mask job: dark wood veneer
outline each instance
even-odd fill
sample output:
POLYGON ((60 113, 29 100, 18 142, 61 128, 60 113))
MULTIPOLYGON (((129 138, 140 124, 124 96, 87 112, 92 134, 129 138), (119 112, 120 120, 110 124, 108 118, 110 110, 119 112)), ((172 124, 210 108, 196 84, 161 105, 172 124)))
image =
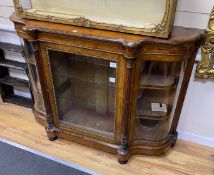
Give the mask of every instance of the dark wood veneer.
MULTIPOLYGON (((34 112, 36 119, 45 126, 49 140, 54 140, 58 137, 63 138, 117 155, 119 163, 126 163, 131 155, 141 154, 150 155, 159 155, 165 153, 169 148, 175 144, 177 135, 176 130, 192 69, 197 51, 203 37, 203 31, 195 29, 189 29, 175 26, 169 39, 164 39, 100 30, 53 23, 22 19, 12 14, 11 19, 14 23, 17 32, 20 37, 24 38, 27 49, 26 59, 30 72, 33 93, 35 101, 34 112), (65 125, 59 120, 56 103, 52 71, 49 53, 49 50, 52 50, 66 53, 107 60, 113 60, 118 64, 117 75, 116 98, 115 123, 113 136, 107 135, 101 132, 93 132, 89 130, 65 125), (139 87, 150 90, 167 91, 169 94, 174 89, 173 84, 162 87, 146 85, 139 85, 142 66, 143 62, 162 62, 167 63, 165 67, 170 63, 179 63, 181 68, 183 64, 184 72, 183 77, 176 107, 171 124, 163 113, 160 118, 154 120, 155 115, 150 117, 153 122, 148 122, 148 125, 155 125, 157 120, 165 121, 170 127, 168 132, 152 140, 144 139, 135 139, 135 117, 137 105, 136 102, 139 94, 139 87)), ((149 116, 145 116, 138 120, 146 123, 149 116)), ((182 69, 178 70, 180 76, 182 69)), ((147 133, 150 139, 151 134, 147 133)))

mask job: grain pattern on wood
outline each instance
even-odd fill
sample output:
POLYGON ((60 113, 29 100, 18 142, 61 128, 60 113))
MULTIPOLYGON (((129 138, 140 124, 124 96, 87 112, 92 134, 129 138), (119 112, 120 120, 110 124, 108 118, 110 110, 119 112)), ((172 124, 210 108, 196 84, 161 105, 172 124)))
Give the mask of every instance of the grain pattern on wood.
POLYGON ((125 166, 118 164, 115 160, 116 156, 77 144, 63 139, 59 139, 54 142, 51 142, 47 139, 46 134, 42 126, 35 122, 34 116, 30 109, 10 104, 0 104, 0 137, 10 140, 17 143, 31 148, 41 152, 58 158, 71 163, 105 175, 118 175, 116 174, 125 175, 143 175, 141 174, 155 175, 213 175, 214 171, 214 148, 211 148, 179 140, 175 147, 167 154, 160 157, 134 156, 125 166))

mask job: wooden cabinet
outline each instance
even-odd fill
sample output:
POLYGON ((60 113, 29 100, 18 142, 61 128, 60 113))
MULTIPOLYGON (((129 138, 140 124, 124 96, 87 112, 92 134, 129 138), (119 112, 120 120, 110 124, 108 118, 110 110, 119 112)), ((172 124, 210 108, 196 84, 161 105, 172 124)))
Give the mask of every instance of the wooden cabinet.
POLYGON ((141 154, 150 155, 160 155, 166 152, 169 148, 175 144, 177 134, 176 129, 189 81, 198 47, 200 44, 202 35, 200 30, 175 27, 169 39, 161 39, 136 35, 66 25, 30 20, 25 20, 12 15, 10 19, 14 22, 17 33, 23 39, 26 50, 26 55, 31 77, 32 88, 35 101, 34 110, 35 116, 38 121, 46 126, 47 135, 50 140, 54 140, 58 137, 63 138, 107 152, 117 155, 119 163, 126 163, 131 155, 141 154))

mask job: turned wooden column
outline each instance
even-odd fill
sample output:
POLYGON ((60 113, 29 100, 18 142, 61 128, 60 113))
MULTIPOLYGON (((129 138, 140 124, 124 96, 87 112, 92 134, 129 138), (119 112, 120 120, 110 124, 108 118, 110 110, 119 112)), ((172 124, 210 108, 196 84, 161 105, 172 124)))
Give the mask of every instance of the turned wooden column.
POLYGON ((121 142, 118 151, 118 155, 117 155, 119 164, 120 163, 123 164, 127 163, 128 160, 130 155, 129 152, 129 128, 131 113, 130 107, 131 105, 132 92, 131 90, 133 86, 133 81, 134 83, 133 77, 136 60, 136 54, 137 50, 136 45, 135 45, 132 43, 126 43, 125 46, 126 47, 124 56, 125 58, 126 63, 125 78, 124 90, 125 98, 123 102, 124 107, 122 123, 121 122, 122 127, 121 138, 121 142))
MULTIPOLYGON (((43 70, 42 69, 37 69, 37 71, 40 81, 42 81, 45 83, 41 83, 41 86, 44 103, 45 113, 43 113, 43 114, 45 118, 45 127, 48 138, 51 141, 53 141, 57 139, 56 132, 55 133, 56 128, 55 128, 53 119, 50 107, 50 103, 48 99, 48 93, 43 93, 48 91, 48 89, 46 86, 46 81, 42 78, 43 72, 43 70)), ((42 59, 40 55, 39 47, 38 34, 37 30, 33 28, 29 28, 23 27, 23 30, 27 33, 29 38, 28 41, 30 44, 31 50, 32 50, 35 57, 35 61, 36 65, 40 65, 42 64, 42 59)), ((37 113, 37 109, 35 108, 34 107, 34 112, 37 113)), ((41 66, 37 66, 39 67, 41 66)), ((33 79, 32 81, 34 81, 33 79)))

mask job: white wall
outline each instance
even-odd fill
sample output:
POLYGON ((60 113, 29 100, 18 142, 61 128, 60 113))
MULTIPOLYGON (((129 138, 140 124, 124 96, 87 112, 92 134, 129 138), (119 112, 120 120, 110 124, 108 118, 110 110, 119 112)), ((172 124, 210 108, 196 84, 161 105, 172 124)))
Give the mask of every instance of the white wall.
POLYGON ((191 79, 186 98, 184 104, 178 128, 179 136, 180 139, 189 140, 198 143, 214 147, 214 92, 214 81, 210 81, 200 80, 195 79, 194 76, 195 68, 194 70, 191 79))
POLYGON ((176 14, 175 25, 180 26, 196 28, 205 29, 207 28, 207 24, 209 17, 209 15, 211 11, 214 4, 214 0, 178 0, 177 10, 176 14))
MULTIPOLYGON (((214 108, 213 110, 214 102, 214 82, 210 80, 206 81, 198 80, 194 78, 195 68, 193 72, 187 93, 178 128, 179 138, 206 145, 214 147, 214 108)), ((209 14, 214 6, 214 0, 179 0, 177 9, 178 9, 176 16, 175 25, 179 25, 187 27, 191 27, 203 29, 207 28, 209 18, 209 14)))
MULTIPOLYGON (((213 108, 214 104, 214 83, 211 81, 202 82, 202 81, 194 79, 194 69, 188 90, 181 116, 178 128, 179 138, 206 145, 214 147, 214 112, 213 108)), ((214 5, 214 0, 178 0, 177 12, 176 13, 175 25, 180 26, 198 28, 203 29, 207 28, 208 21, 211 10, 214 5)), ((0 41, 15 43, 20 43, 18 37, 14 34, 13 29, 13 25, 8 18, 13 11, 13 5, 12 0, 0 0, 0 41)), ((12 57, 9 53, 7 57, 12 57)), ((20 57, 17 58, 21 59, 20 57)))

